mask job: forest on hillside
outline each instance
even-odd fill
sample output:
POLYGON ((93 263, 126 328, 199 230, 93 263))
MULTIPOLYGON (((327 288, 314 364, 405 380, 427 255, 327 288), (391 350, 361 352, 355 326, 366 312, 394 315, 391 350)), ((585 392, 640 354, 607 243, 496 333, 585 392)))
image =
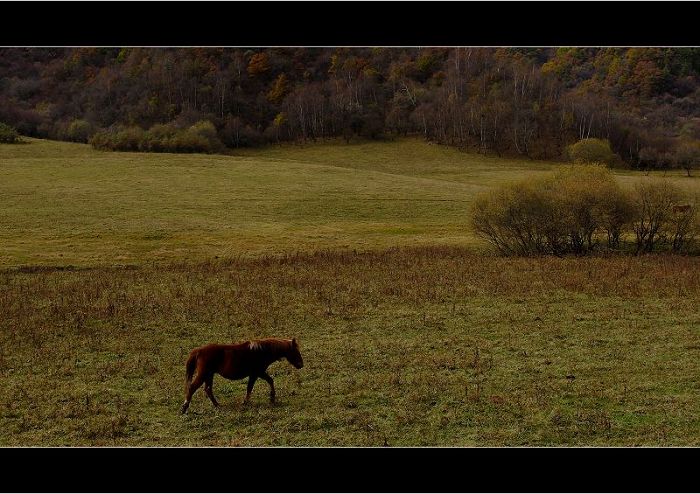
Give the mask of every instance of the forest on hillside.
POLYGON ((402 135, 421 135, 432 141, 482 153, 540 159, 560 159, 568 146, 585 138, 607 139, 621 164, 641 168, 676 167, 697 150, 700 137, 700 48, 450 48, 0 48, 0 121, 17 129, 21 135, 92 143, 97 147, 152 151, 183 150, 213 151, 288 141, 307 142, 331 137, 381 139, 402 135))

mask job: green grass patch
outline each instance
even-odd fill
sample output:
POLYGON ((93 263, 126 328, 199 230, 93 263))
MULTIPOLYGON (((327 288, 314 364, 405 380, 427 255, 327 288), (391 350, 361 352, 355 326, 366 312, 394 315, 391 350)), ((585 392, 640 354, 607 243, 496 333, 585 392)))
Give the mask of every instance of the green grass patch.
MULTIPOLYGON (((0 146, 0 265, 66 265, 95 266, 183 259, 193 260, 337 248, 375 249, 401 245, 478 245, 468 228, 468 209, 475 194, 492 186, 550 170, 556 163, 503 159, 466 153, 414 139, 354 144, 329 143, 303 147, 291 145, 238 152, 237 156, 99 152, 87 145, 28 139, 29 144, 0 146)), ((673 179, 692 188, 699 183, 696 178, 678 176, 673 179)), ((620 177, 627 181, 633 176, 626 172, 620 177)))

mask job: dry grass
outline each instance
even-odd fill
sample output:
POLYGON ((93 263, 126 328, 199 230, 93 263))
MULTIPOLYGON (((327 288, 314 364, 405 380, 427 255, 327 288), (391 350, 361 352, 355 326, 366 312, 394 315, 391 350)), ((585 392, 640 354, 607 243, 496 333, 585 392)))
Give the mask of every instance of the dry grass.
POLYGON ((511 445, 700 445, 700 315, 700 258, 673 256, 508 259, 475 255, 459 248, 435 247, 356 253, 350 251, 195 263, 172 263, 134 268, 56 269, 11 269, 0 272, 0 445, 511 445), (223 406, 216 412, 200 390, 195 396, 189 416, 177 415, 182 400, 185 356, 192 347, 210 341, 225 342, 270 335, 295 336, 301 340, 306 366, 300 372, 281 362, 270 368, 278 386, 279 405, 269 406, 265 387, 257 384, 250 407, 240 405, 246 383, 215 379, 214 389, 223 406))
MULTIPOLYGON (((700 323, 700 258, 672 256, 503 259, 465 250, 474 241, 467 228, 469 206, 475 193, 504 182, 549 171, 555 164, 522 162, 470 155, 409 139, 394 142, 271 148, 226 156, 99 153, 83 145, 34 140, 25 145, 0 146, 0 371, 0 445, 698 445, 700 441, 700 323), (279 405, 269 406, 264 383, 257 385, 250 406, 241 406, 246 383, 215 379, 214 389, 223 407, 216 411, 199 390, 186 417, 177 414, 183 398, 184 362, 190 348, 208 342, 229 342, 264 336, 299 337, 306 365, 300 372, 281 362, 270 368, 277 384, 279 405)), ((679 176, 672 178, 692 192, 700 181, 679 176)), ((623 183, 638 179, 633 173, 620 173, 623 183)))

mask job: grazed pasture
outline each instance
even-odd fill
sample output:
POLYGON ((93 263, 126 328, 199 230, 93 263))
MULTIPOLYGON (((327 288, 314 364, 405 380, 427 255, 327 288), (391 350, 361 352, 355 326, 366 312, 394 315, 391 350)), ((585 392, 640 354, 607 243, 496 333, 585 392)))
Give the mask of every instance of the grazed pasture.
MULTIPOLYGON (((557 166, 474 156, 408 139, 389 143, 272 148, 224 156, 100 153, 82 145, 33 140, 28 144, 0 148, 0 445, 698 445, 700 441, 700 258, 670 255, 511 259, 484 254, 466 229, 468 207, 475 191, 557 166), (246 383, 216 379, 214 387, 222 408, 215 411, 200 389, 186 417, 178 414, 184 391, 184 361, 191 348, 207 342, 225 342, 265 336, 298 337, 306 364, 300 372, 281 362, 271 367, 280 403, 270 406, 264 382, 256 385, 251 405, 241 405, 246 383)), ((698 182, 678 174, 672 179, 693 191, 698 182)), ((631 172, 619 173, 624 182, 635 178, 631 172)))
POLYGON ((696 445, 700 444, 700 313, 700 260, 691 257, 663 256, 568 259, 508 259, 475 255, 458 248, 407 248, 373 253, 319 253, 315 255, 133 268, 101 268, 72 271, 5 271, 0 275, 1 333, 0 442, 5 445, 431 445, 696 445), (194 396, 189 416, 180 416, 186 355, 191 348, 207 341, 233 341, 272 335, 300 337, 306 365, 300 372, 283 362, 272 365, 280 403, 270 406, 265 386, 256 386, 250 406, 242 406, 246 382, 215 379, 215 392, 223 406, 215 411, 201 390, 194 396))

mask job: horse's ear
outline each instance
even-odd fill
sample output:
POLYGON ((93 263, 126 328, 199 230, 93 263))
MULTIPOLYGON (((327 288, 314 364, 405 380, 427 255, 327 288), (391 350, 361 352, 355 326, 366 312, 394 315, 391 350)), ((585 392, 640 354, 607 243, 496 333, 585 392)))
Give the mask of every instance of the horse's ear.
POLYGON ((298 343, 295 337, 294 339, 293 337, 292 342, 292 346, 296 348, 297 346, 298 348, 298 343))

